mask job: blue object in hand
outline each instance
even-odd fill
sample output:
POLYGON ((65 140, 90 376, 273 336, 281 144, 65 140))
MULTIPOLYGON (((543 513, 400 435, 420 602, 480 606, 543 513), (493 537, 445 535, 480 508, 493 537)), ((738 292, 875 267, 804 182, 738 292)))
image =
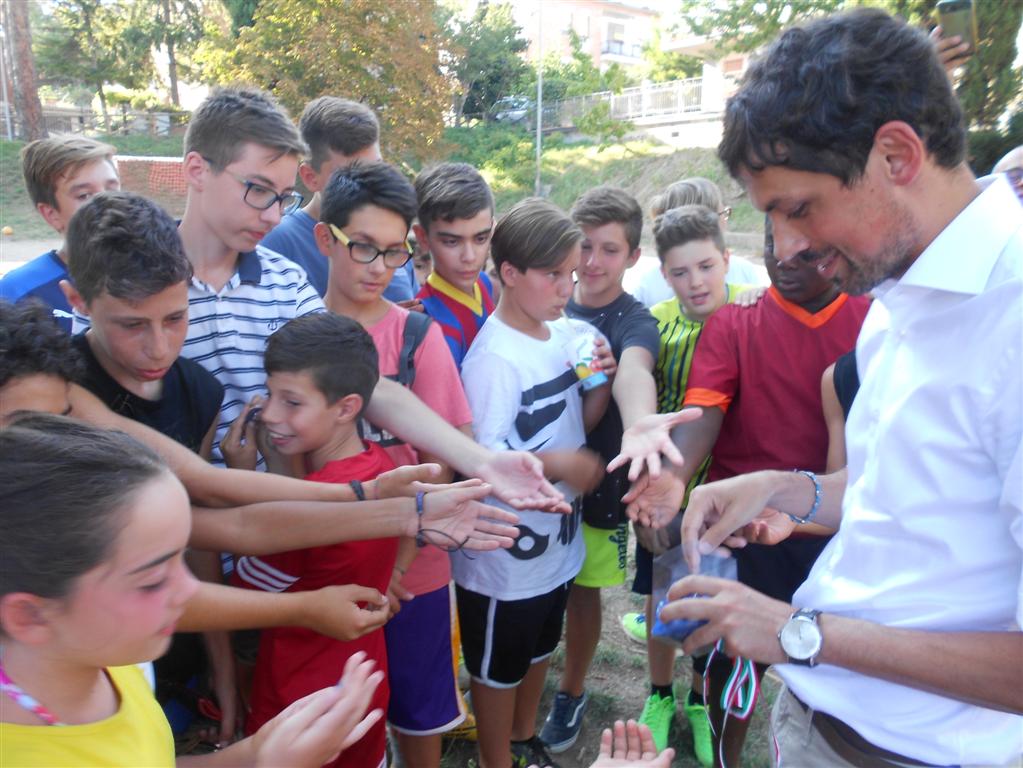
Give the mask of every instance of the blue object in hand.
MULTIPOLYGON (((678 619, 665 622, 661 620, 660 615, 662 610, 667 603, 667 599, 662 599, 657 605, 654 624, 651 630, 652 635, 670 639, 680 643, 699 627, 707 623, 705 620, 678 619)), ((696 597, 706 597, 703 595, 687 595, 685 599, 696 597)))

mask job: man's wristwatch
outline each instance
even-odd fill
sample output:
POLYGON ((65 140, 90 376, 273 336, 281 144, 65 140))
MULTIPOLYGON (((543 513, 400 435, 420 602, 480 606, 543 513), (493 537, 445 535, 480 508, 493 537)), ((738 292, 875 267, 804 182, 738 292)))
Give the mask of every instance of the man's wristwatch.
POLYGON ((811 667, 816 666, 818 656, 822 648, 823 640, 817 618, 821 611, 817 610, 800 609, 794 612, 778 633, 778 638, 783 651, 787 655, 789 663, 811 667))

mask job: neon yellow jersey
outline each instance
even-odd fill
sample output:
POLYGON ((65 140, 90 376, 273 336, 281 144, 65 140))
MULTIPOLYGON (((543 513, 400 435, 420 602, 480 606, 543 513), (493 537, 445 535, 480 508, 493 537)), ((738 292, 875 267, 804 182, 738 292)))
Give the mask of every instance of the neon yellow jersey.
MULTIPOLYGON (((107 672, 120 697, 120 707, 114 715, 102 721, 81 725, 52 726, 43 724, 32 726, 0 723, 0 765, 11 768, 54 766, 65 768, 92 768, 96 766, 122 766, 136 768, 175 766, 174 742, 170 727, 141 670, 136 665, 108 668, 107 672)), ((5 706, 17 706, 7 699, 5 706)))
MULTIPOLYGON (((694 354, 704 323, 691 320, 682 313, 678 298, 672 298, 652 306, 650 311, 657 321, 660 338, 658 359, 654 371, 654 377, 657 385, 658 413, 669 413, 681 409, 684 400, 687 382, 694 354)), ((710 462, 709 456, 691 479, 687 487, 686 503, 689 491, 704 481, 710 462)), ((736 297, 750 286, 727 284, 726 289, 726 303, 733 303, 736 297)))

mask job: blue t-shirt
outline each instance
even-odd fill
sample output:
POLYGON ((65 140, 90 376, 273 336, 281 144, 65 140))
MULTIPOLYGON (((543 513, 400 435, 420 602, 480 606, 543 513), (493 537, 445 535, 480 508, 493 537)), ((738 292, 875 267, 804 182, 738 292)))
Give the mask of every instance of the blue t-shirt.
MULTIPOLYGON (((260 241, 262 246, 284 256, 302 267, 306 272, 309 282, 322 297, 326 295, 329 273, 329 262, 318 249, 313 232, 316 222, 305 210, 299 209, 281 219, 278 225, 260 241)), ((393 302, 405 301, 414 298, 419 289, 411 259, 403 268, 396 270, 390 283, 384 293, 384 297, 393 302)))
POLYGON ((65 263, 59 257, 56 250, 51 250, 6 274, 0 281, 0 297, 15 303, 27 299, 37 299, 53 309, 53 315, 65 332, 71 333, 72 310, 59 285, 60 280, 70 279, 65 263))

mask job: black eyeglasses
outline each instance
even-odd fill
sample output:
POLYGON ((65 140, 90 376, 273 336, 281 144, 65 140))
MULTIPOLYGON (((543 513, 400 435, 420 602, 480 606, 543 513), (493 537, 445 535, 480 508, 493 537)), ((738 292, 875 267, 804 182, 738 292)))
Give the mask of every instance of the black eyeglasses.
POLYGON ((328 227, 335 238, 349 249, 350 256, 355 262, 363 264, 370 264, 378 257, 382 256, 385 267, 395 269, 402 267, 412 258, 411 247, 406 239, 405 249, 387 249, 383 250, 377 249, 374 245, 350 240, 335 224, 328 223, 328 227))
MULTIPOLYGON (((259 210, 267 210, 276 203, 280 205, 281 212, 285 214, 290 213, 298 209, 304 200, 303 194, 293 191, 279 193, 264 185, 249 180, 228 170, 222 170, 245 187, 243 201, 252 208, 259 210)), ((213 163, 207 158, 203 158, 214 168, 213 163)))

